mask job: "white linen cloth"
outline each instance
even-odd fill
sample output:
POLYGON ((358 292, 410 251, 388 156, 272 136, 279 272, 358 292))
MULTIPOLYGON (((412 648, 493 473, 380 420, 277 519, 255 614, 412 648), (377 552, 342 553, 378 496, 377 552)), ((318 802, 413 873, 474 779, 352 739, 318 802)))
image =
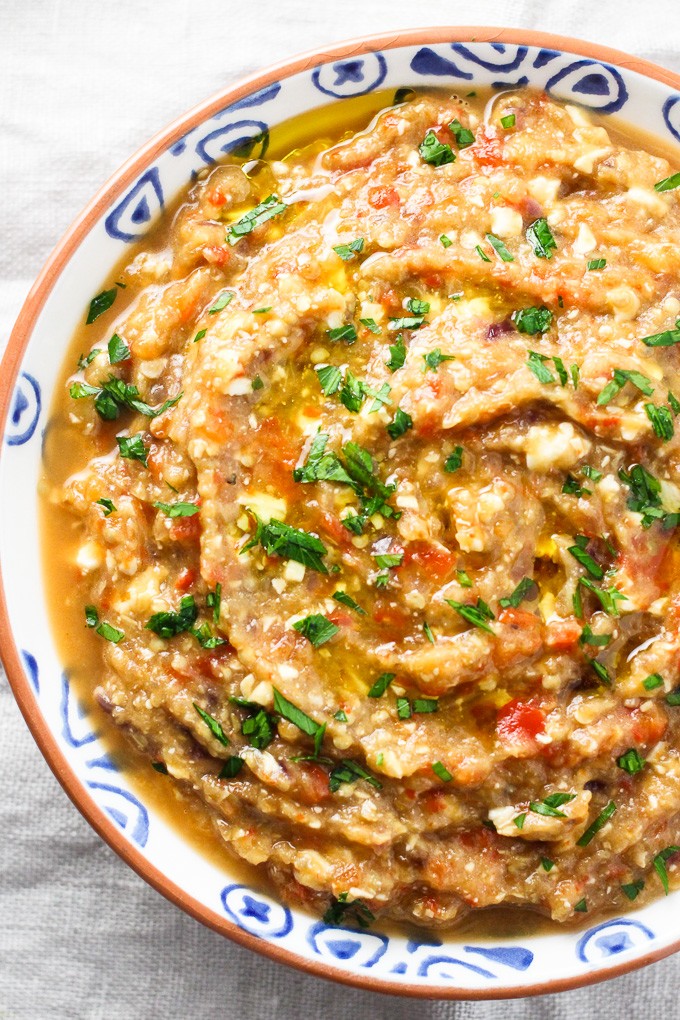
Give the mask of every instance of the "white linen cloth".
MULTIPOLYGON (((471 5, 434 0, 425 5, 406 0, 325 0, 262 0, 244 5, 224 0, 117 0, 105 4, 83 0, 0 0, 0 350, 4 345, 30 285, 57 239, 101 184, 143 142, 171 119, 237 78, 303 50, 352 36, 427 25, 480 24, 523 27, 583 37, 637 54, 680 71, 680 19, 676 0, 655 0, 642 6, 633 0, 481 0, 471 5)), ((0 1019, 8 1020, 168 1020, 198 1017, 357 1020, 481 1020, 572 1020, 618 1020, 623 1016, 677 1017, 680 955, 603 985, 559 995, 501 1003, 415 1002, 344 988, 270 962, 209 931, 171 905, 138 878, 94 833, 67 799, 35 747, 0 670, 0 1019)))

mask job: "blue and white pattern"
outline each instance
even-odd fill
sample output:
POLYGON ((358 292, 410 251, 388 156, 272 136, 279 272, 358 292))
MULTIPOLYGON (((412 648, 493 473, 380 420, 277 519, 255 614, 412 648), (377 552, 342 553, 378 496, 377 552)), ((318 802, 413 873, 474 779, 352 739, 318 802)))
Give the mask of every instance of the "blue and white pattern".
POLYGON ((150 229, 165 207, 202 169, 247 146, 254 158, 266 156, 271 127, 303 112, 347 98, 405 86, 443 86, 463 96, 479 87, 508 88, 527 84, 600 113, 615 113, 669 141, 680 141, 680 92, 626 69, 554 48, 454 40, 446 43, 412 45, 379 52, 370 49, 287 76, 220 108, 200 123, 168 138, 167 150, 143 168, 137 179, 116 195, 57 280, 47 309, 40 315, 21 365, 4 427, 0 477, 0 549, 8 611, 35 704, 36 729, 49 731, 59 747, 62 771, 71 771, 102 818, 122 832, 132 848, 193 900, 210 909, 217 923, 235 926, 260 942, 280 946, 295 958, 359 976, 368 974, 388 982, 425 986, 430 992, 456 990, 494 993, 506 988, 527 992, 545 981, 579 979, 662 950, 678 936, 669 901, 660 900, 630 915, 599 923, 585 931, 511 938, 496 937, 472 945, 459 936, 411 938, 382 930, 378 922, 368 930, 336 928, 231 879, 228 872, 202 859, 135 790, 131 778, 121 771, 90 717, 78 703, 51 639, 46 607, 36 604, 35 593, 42 590, 38 521, 35 496, 41 465, 41 439, 46 432, 46 416, 71 330, 125 251, 150 229))

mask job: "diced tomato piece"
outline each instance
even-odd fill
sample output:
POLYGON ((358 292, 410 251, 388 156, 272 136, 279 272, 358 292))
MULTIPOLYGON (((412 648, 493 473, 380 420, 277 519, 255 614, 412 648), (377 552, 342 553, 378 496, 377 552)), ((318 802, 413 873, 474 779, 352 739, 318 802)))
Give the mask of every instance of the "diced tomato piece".
POLYGON ((442 545, 436 545, 423 541, 415 541, 407 544, 405 548, 403 563, 405 567, 414 564, 428 577, 440 582, 451 574, 457 563, 457 555, 446 547, 442 545))
POLYGON ((443 791, 439 790, 430 790, 424 795, 423 800, 426 810, 432 813, 436 813, 442 811, 445 805, 445 795, 443 791))
POLYGON ((477 133, 474 145, 470 147, 469 151, 473 154, 478 164, 485 166, 497 166, 501 164, 503 160, 503 148, 501 140, 496 137, 489 137, 483 129, 477 133))
POLYGON ((225 245, 207 245, 203 247, 203 257, 208 263, 222 267, 226 266, 232 257, 231 249, 225 245))
POLYGON ((577 642, 580 636, 582 629, 581 625, 575 617, 564 618, 566 619, 553 620, 546 625, 545 638, 545 646, 555 651, 566 651, 571 649, 577 642))
POLYGON ((174 584, 175 589, 179 591, 187 591, 195 582, 197 577, 197 573, 196 569, 189 567, 185 567, 180 572, 174 584))
POLYGON ((368 197, 368 201, 371 206, 376 209, 399 206, 401 200, 398 192, 394 188, 388 187, 374 187, 369 189, 368 197))
POLYGON ((499 710, 497 718, 496 730, 498 738, 502 744, 509 748, 519 757, 527 756, 536 750, 536 737, 545 731, 545 716, 542 710, 530 701, 523 701, 519 699, 513 699, 499 710))
POLYGON ((181 517, 173 520, 169 531, 172 540, 184 544, 195 544, 200 540, 201 530, 200 514, 195 514, 189 517, 181 517))
POLYGON ((393 606, 385 602, 382 602, 374 608, 373 617, 374 621, 385 628, 392 637, 396 639, 405 633, 411 622, 411 617, 409 612, 397 605, 393 606))
POLYGON ((654 706, 652 711, 643 712, 638 709, 633 710, 632 715, 634 722, 632 733, 635 742, 644 745, 650 745, 661 739, 666 731, 669 721, 660 707, 654 706))
POLYGON ((300 769, 297 787, 298 792, 303 803, 314 805, 319 803, 329 796, 329 773, 321 766, 312 762, 303 762, 298 764, 300 769))

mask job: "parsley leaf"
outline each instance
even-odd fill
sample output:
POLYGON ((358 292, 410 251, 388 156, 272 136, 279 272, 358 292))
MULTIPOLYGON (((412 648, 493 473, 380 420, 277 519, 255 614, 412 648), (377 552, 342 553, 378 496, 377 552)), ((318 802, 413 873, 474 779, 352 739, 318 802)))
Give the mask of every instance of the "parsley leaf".
POLYGON ((537 597, 538 591, 536 583, 534 580, 528 577, 523 577, 510 596, 504 597, 499 600, 499 605, 503 608, 518 608, 522 601, 528 598, 533 599, 537 597))
POLYGON ((655 191, 659 192, 663 192, 676 189, 676 188, 680 187, 680 172, 676 172, 676 173, 654 184, 655 191))
POLYGON ((441 349, 437 347, 427 354, 422 356, 425 362, 426 368, 434 372, 437 372, 439 365, 446 361, 455 360, 455 356, 442 354, 441 349))
POLYGON ((256 523, 255 535, 241 548, 241 554, 260 544, 267 555, 275 555, 285 559, 291 559, 301 563, 323 574, 327 574, 328 570, 320 558, 327 554, 327 549, 317 537, 306 532, 288 525, 273 518, 266 524, 259 519, 256 514, 252 514, 256 523))
POLYGON ((437 761, 432 763, 431 767, 434 773, 444 782, 449 782, 454 778, 447 768, 443 765, 441 761, 437 761))
POLYGON ((440 142, 434 132, 430 129, 425 136, 419 147, 419 153, 424 162, 432 165, 438 167, 455 162, 456 156, 449 145, 440 142))
POLYGON ((327 725, 318 723, 287 699, 274 687, 273 691, 274 705, 275 712, 294 725, 304 733, 313 738, 315 746, 315 754, 318 755, 327 725))
POLYGON ((503 262, 510 262, 514 261, 514 256, 511 254, 502 240, 491 233, 487 233, 485 236, 487 241, 489 242, 503 262))
POLYGON ((372 333, 379 336, 382 332, 381 327, 377 324, 373 318, 360 318, 358 321, 372 333))
POLYGON ((553 318, 552 312, 545 306, 534 306, 515 311, 512 316, 512 320, 519 332, 532 336, 539 333, 542 334, 548 331, 551 325, 553 318))
POLYGON ((623 754, 617 758, 617 765, 626 772, 631 775, 637 774, 643 770, 646 762, 635 748, 630 748, 623 754))
POLYGON ((394 440, 405 434, 410 429, 413 427, 413 421, 411 416, 400 408, 397 408, 393 421, 385 427, 390 437, 394 440))
POLYGON ((108 342, 108 354, 110 363, 115 364, 129 359, 131 355, 128 347, 118 334, 114 333, 108 342))
POLYGON ((353 344, 357 339, 358 334, 353 324, 349 323, 341 326, 326 330, 327 335, 331 341, 344 340, 349 345, 353 344))
POLYGON ((529 803, 529 810, 534 813, 544 816, 562 818, 568 817, 559 808, 575 799, 576 795, 559 791, 546 796, 542 801, 529 803))
POLYGON ((97 499, 96 504, 102 506, 104 510, 104 516, 107 517, 113 512, 117 509, 111 500, 107 498, 102 498, 98 500, 97 499))
POLYGON ((348 900, 348 893, 342 893, 331 904, 323 916, 323 923, 332 926, 341 926, 352 918, 363 928, 368 928, 371 922, 375 920, 375 916, 364 903, 361 899, 348 900))
POLYGON ((674 423, 669 409, 664 406, 657 406, 651 403, 644 404, 646 414, 652 425, 655 435, 663 441, 668 441, 674 436, 674 423))
POLYGON ((222 588, 221 583, 217 582, 214 591, 207 592, 206 599, 206 607, 213 609, 213 619, 216 624, 219 623, 221 606, 221 596, 222 588))
POLYGON ((541 384, 555 384, 556 380, 551 371, 546 367, 545 363, 548 359, 546 356, 534 351, 528 351, 527 366, 541 384))
POLYGON ((459 445, 453 449, 444 462, 444 471, 448 473, 453 473, 462 467, 463 447, 459 445))
POLYGON ((224 746, 229 746, 229 740, 225 734, 220 722, 202 708, 195 702, 193 702, 194 709, 208 727, 215 739, 224 746))
POLYGON ((642 343, 649 347, 671 346, 680 343, 680 318, 676 322, 676 328, 664 331, 660 333, 641 338, 642 343))
POLYGON ((197 619, 198 612, 193 595, 184 595, 180 602, 179 612, 163 611, 153 614, 145 625, 145 629, 149 629, 162 638, 167 639, 190 630, 197 619))
POLYGON ((330 792, 336 792, 342 783, 353 783, 360 779, 364 780, 370 785, 377 789, 382 789, 382 783, 361 765, 349 759, 342 759, 340 763, 334 767, 330 774, 329 783, 330 792))
POLYGON ((566 549, 588 572, 591 576, 597 580, 602 580, 604 576, 604 570, 588 553, 586 549, 589 539, 585 536, 576 536, 576 544, 566 549))
POLYGON ((219 780, 235 778, 241 771, 245 762, 243 758, 237 755, 233 755, 225 760, 221 770, 217 777, 219 780))
POLYGON ((406 357, 406 351, 403 336, 399 334, 394 345, 389 345, 390 357, 386 364, 389 369, 394 372, 403 367, 406 357))
POLYGON ((557 245, 546 218, 541 218, 533 222, 527 229, 526 237, 532 247, 534 254, 539 258, 550 259, 557 245))
POLYGON ((208 311, 208 314, 213 315, 224 309, 236 295, 231 291, 226 290, 221 293, 208 311))
POLYGON ((462 126, 458 119, 454 119, 449 125, 449 128, 455 137, 458 148, 461 149, 471 146, 475 140, 475 136, 469 129, 462 126))
POLYGON ((634 901, 643 889, 645 884, 643 880, 639 879, 629 883, 621 885, 621 889, 630 901, 634 901))
POLYGON ((379 676, 370 688, 368 692, 368 697, 374 698, 378 698, 382 696, 395 678, 396 674, 387 672, 385 672, 379 676))
POLYGON ((646 395, 649 396, 654 393, 654 388, 647 377, 636 371, 614 369, 612 379, 601 392, 597 401, 598 406, 602 406, 608 404, 619 391, 629 382, 646 395))
POLYGON ((119 454, 122 458, 140 461, 146 467, 148 467, 148 451, 143 442, 141 433, 130 437, 122 436, 117 436, 116 440, 119 450, 119 454))
POLYGON ((359 614, 364 616, 368 614, 355 600, 344 591, 338 590, 331 596, 335 601, 350 608, 359 614))
POLYGON ((358 238, 347 244, 342 244, 334 245, 333 249, 340 258, 344 261, 349 261, 362 251, 364 246, 364 238, 358 238))
POLYGON ((616 811, 616 805, 614 801, 610 801, 578 840, 576 845, 582 847, 588 846, 597 833, 603 828, 616 811))
POLYGON ((667 860, 674 854, 680 852, 680 846, 671 845, 658 853, 653 860, 653 864, 663 886, 665 894, 668 895, 669 891, 669 883, 666 865, 667 860))
POLYGON ((330 396, 336 393, 340 387, 342 380, 342 375, 340 369, 335 366, 329 365, 324 367, 315 369, 318 376, 320 387, 325 396, 330 396))
POLYGON ((107 311, 113 304, 116 298, 118 291, 115 286, 98 294, 91 300, 86 320, 87 325, 92 324, 96 319, 107 311))
POLYGON ((272 218, 285 212, 287 206, 277 196, 272 194, 261 203, 247 213, 239 220, 229 226, 227 233, 227 242, 233 246, 243 237, 272 218))
POLYGON ((448 598, 445 600, 464 620, 477 627, 491 634, 495 633, 486 621, 495 619, 494 615, 487 605, 479 597, 476 605, 468 603, 464 604, 448 598))
POLYGON ((171 518, 188 517, 193 516, 199 512, 199 508, 196 504, 188 502, 178 502, 171 504, 158 501, 153 503, 154 507, 162 511, 166 516, 171 518))
POLYGON ((340 628, 321 614, 312 614, 293 624, 293 628, 307 638, 314 647, 317 648, 324 644, 337 634, 340 628))
POLYGON ((607 262, 606 258, 595 258, 597 259, 592 259, 587 262, 587 271, 595 271, 603 269, 606 266, 607 262))

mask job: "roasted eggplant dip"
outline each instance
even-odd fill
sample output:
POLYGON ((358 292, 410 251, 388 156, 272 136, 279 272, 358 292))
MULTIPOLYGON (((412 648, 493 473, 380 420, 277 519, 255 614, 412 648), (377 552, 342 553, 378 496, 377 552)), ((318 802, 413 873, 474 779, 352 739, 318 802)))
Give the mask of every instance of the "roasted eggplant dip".
POLYGON ((242 155, 204 171, 167 217, 93 299, 54 411, 73 452, 63 478, 45 477, 45 505, 69 521, 47 555, 59 573, 64 602, 78 606, 76 643, 94 642, 98 658, 89 692, 146 756, 156 782, 188 791, 231 853, 256 867, 285 902, 307 907, 333 923, 368 925, 378 916, 431 927, 453 925, 470 911, 493 906, 525 907, 564 923, 661 896, 680 881, 680 426, 680 173, 657 146, 543 95, 515 90, 490 97, 404 90, 348 131, 338 104, 336 131, 274 159, 242 155))

